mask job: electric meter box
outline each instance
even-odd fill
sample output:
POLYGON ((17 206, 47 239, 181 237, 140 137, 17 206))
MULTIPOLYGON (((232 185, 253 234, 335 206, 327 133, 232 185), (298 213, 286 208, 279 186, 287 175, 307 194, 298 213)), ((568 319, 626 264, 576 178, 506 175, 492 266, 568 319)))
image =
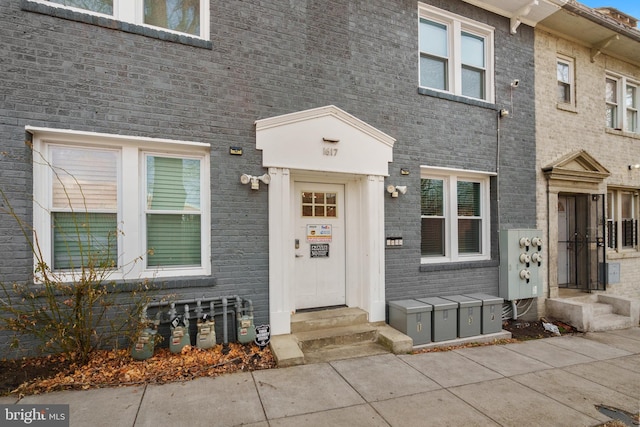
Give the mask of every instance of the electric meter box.
POLYGON ((431 342, 431 316, 432 306, 423 302, 411 299, 392 301, 388 302, 389 312, 389 325, 412 338, 414 345, 419 345, 431 342))
POLYGON ((531 229, 512 229, 500 231, 500 261, 499 296, 508 301, 512 301, 521 299, 536 298, 542 296, 542 267, 543 260, 542 256, 543 246, 541 230, 531 229))
POLYGON ((452 301, 458 304, 457 333, 458 337, 463 338, 480 335, 481 333, 481 317, 482 301, 462 295, 443 296, 443 298, 447 300, 452 301))
POLYGON ((503 298, 481 293, 476 293, 472 294, 464 294, 468 297, 480 300, 482 304, 482 311, 481 334, 487 334, 502 332, 502 305, 504 301, 503 298))
POLYGON ((457 335, 457 313, 458 303, 438 297, 417 299, 417 301, 428 304, 432 306, 432 326, 431 330, 432 340, 435 342, 445 341, 455 339, 457 335))

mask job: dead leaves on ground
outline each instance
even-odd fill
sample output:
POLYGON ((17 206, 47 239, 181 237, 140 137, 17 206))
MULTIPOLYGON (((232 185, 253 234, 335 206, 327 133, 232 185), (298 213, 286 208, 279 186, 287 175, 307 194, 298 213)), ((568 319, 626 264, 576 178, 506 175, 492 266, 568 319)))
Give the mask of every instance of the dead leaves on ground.
POLYGON ((167 349, 157 349, 153 357, 143 361, 137 361, 132 358, 128 350, 97 351, 92 354, 88 363, 82 366, 75 365, 51 378, 33 380, 24 383, 12 392, 21 395, 36 394, 59 390, 83 389, 154 383, 163 383, 189 380, 200 377, 211 377, 226 373, 264 369, 275 367, 275 361, 269 349, 261 349, 254 345, 243 345, 232 343, 228 345, 228 351, 223 351, 223 345, 218 345, 211 349, 204 350, 189 346, 185 347, 180 354, 173 354, 167 349))

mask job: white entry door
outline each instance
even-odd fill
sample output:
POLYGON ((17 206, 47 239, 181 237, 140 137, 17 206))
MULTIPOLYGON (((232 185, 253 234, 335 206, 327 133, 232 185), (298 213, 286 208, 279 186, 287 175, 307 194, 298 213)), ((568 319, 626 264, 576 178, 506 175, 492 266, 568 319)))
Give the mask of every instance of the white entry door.
POLYGON ((295 258, 295 273, 294 280, 296 309, 341 305, 345 305, 345 220, 344 185, 296 182, 294 186, 295 195, 294 210, 295 228, 294 232, 295 258))

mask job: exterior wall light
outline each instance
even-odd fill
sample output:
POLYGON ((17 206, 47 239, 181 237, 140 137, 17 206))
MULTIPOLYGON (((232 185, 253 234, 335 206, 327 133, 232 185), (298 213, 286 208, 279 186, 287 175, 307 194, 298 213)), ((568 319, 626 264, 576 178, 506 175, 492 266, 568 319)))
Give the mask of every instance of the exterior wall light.
POLYGON ((251 183, 251 190, 259 190, 259 182, 262 181, 263 183, 268 185, 270 182, 270 175, 266 174, 259 176, 254 176, 246 174, 241 174, 240 180, 242 184, 246 184, 251 183))
POLYGON ((640 164, 635 164, 631 165, 628 165, 628 170, 636 169, 640 169, 640 164))
POLYGON ((388 185, 387 188, 387 192, 390 193, 392 198, 397 198, 399 194, 399 193, 404 194, 406 194, 407 190, 407 186, 400 186, 388 185))

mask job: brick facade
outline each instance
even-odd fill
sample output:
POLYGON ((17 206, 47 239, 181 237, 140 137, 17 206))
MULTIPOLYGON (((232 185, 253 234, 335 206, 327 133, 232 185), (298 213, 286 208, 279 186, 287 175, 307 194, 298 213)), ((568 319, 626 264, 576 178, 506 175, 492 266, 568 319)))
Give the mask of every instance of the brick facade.
MULTIPOLYGON (((185 298, 203 295, 238 295, 253 299, 257 324, 268 322, 268 185, 252 192, 238 180, 242 173, 263 174, 260 150, 256 150, 254 122, 258 119, 333 104, 396 139, 388 183, 408 186, 409 192, 397 199, 385 198, 386 235, 404 237, 403 248, 386 249, 386 299, 435 296, 468 292, 498 293, 498 229, 533 227, 544 218, 536 217, 536 171, 546 160, 535 158, 534 29, 523 24, 513 36, 509 32, 509 20, 460 1, 430 0, 426 3, 495 27, 495 104, 478 103, 450 96, 418 93, 418 6, 416 1, 348 1, 331 6, 316 0, 301 2, 277 1, 261 2, 211 1, 211 43, 191 43, 142 28, 125 30, 112 22, 83 22, 82 14, 52 16, 51 8, 30 6, 28 1, 10 0, 0 4, 0 186, 19 217, 29 225, 32 213, 32 154, 25 142, 25 125, 211 143, 211 276, 160 281, 167 291, 185 298), (420 165, 500 173, 491 180, 491 261, 430 265, 420 264, 420 165), (242 147, 243 156, 229 156, 229 146, 242 147), (510 109, 510 117, 497 121, 499 109, 510 109), (513 78, 522 82, 516 91, 509 87, 513 78), (400 168, 409 170, 410 174, 400 176, 400 168)), ((33 267, 31 251, 11 218, 0 214, 0 278, 4 283, 28 281, 33 267)), ((554 157, 550 147, 541 151, 545 159, 554 157)), ((552 129, 537 128, 544 136, 552 129)), ((623 278, 631 274, 625 264, 623 278)), ((606 149, 600 159, 607 164, 606 149)))

